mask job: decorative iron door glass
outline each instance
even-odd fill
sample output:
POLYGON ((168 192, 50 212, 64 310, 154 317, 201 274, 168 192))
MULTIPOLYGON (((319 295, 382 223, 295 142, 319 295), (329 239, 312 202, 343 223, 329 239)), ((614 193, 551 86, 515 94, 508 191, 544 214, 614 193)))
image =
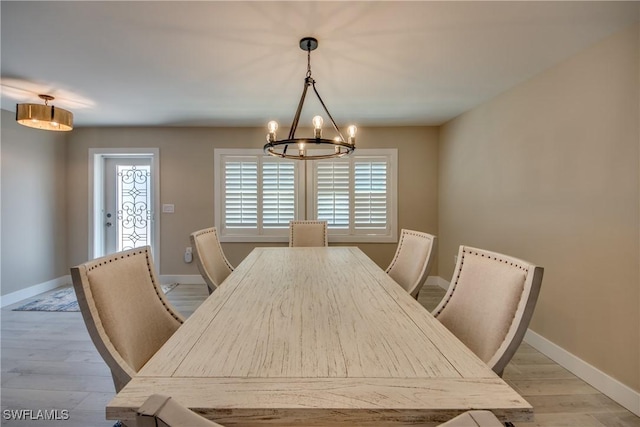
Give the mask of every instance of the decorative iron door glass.
POLYGON ((152 190, 151 163, 148 158, 111 158, 106 160, 105 175, 105 204, 104 217, 106 254, 144 246, 151 244, 152 223, 153 215, 152 190))

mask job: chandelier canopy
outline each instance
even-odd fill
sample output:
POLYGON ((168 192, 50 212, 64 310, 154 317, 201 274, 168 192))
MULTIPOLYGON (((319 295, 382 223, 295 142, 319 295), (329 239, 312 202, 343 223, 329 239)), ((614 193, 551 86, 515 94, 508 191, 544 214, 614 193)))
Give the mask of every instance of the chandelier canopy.
POLYGON ((264 152, 270 155, 283 158, 303 160, 310 160, 341 157, 352 153, 355 149, 355 137, 357 130, 356 126, 352 125, 348 127, 348 140, 344 138, 315 87, 315 81, 312 77, 310 62, 310 52, 318 47, 318 40, 312 37, 305 37, 300 40, 300 49, 307 51, 307 71, 304 81, 304 88, 287 139, 277 140, 276 133, 278 126, 277 122, 271 120, 268 124, 267 144, 264 145, 264 152), (322 138, 322 126, 324 121, 321 115, 313 117, 312 122, 314 129, 314 137, 296 138, 296 132, 307 90, 311 86, 338 136, 333 139, 322 138), (324 146, 334 148, 331 153, 312 155, 308 154, 308 147, 320 148, 324 146), (289 146, 294 146, 289 152, 289 146))
POLYGON ((59 108, 54 107, 53 105, 49 106, 48 102, 54 100, 53 96, 40 94, 39 97, 44 100, 44 105, 40 104, 17 104, 16 109, 16 121, 20 124, 25 126, 44 130, 57 131, 71 131, 73 128, 73 114, 69 111, 59 108))

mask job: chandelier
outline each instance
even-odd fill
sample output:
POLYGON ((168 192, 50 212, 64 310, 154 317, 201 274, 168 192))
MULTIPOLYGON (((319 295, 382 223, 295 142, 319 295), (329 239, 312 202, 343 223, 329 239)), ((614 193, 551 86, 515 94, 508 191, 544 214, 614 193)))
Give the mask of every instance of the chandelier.
POLYGON ((310 160, 340 157, 350 154, 355 150, 355 137, 357 130, 356 126, 352 125, 348 127, 348 137, 346 141, 315 87, 315 81, 312 77, 310 62, 310 52, 318 47, 318 40, 312 37, 305 37, 300 40, 300 49, 307 51, 307 72, 305 77, 303 91, 287 139, 276 140, 276 132, 279 124, 272 120, 268 124, 267 144, 264 145, 264 152, 270 155, 283 158, 303 160, 310 160), (314 129, 314 136, 309 138, 299 138, 295 136, 308 87, 311 86, 330 121, 337 135, 334 139, 327 139, 322 137, 322 126, 324 121, 321 115, 313 117, 312 122, 314 129), (308 147, 322 148, 322 146, 333 148, 332 153, 318 154, 309 154, 308 147), (289 146, 293 146, 289 152, 289 146))
POLYGON ((53 96, 40 94, 39 97, 44 100, 44 105, 40 104, 17 104, 16 113, 16 121, 20 124, 25 126, 44 130, 57 131, 69 131, 73 129, 73 114, 69 111, 63 109, 48 105, 48 102, 54 100, 53 96))

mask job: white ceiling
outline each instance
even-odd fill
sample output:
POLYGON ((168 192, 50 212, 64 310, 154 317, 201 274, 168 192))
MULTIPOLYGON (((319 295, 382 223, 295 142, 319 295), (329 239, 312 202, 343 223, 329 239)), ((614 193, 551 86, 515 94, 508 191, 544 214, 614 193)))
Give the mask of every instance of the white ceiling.
MULTIPOLYGON (((169 1, 155 2, 1 2, 1 48, 2 108, 14 112, 16 102, 40 102, 36 93, 47 93, 58 97, 54 104, 74 111, 76 126, 115 125, 262 126, 272 118, 288 126, 299 99, 306 70, 306 53, 298 47, 299 38, 312 35, 319 40, 319 48, 311 54, 311 65, 317 88, 339 125, 354 122, 361 125, 436 125, 447 121, 639 20, 640 2, 401 2, 397 1, 359 2, 244 2, 169 1)), ((304 112, 317 106, 309 104, 304 112)))

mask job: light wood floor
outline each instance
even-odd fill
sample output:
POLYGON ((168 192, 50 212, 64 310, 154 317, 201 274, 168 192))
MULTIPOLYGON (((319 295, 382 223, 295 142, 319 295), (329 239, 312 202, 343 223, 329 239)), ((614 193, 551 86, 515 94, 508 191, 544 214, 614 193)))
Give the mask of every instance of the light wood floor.
MULTIPOLYGON (((115 393, 109 371, 90 340, 80 313, 22 312, 10 311, 21 303, 1 309, 1 362, 0 366, 1 384, 1 409, 68 410, 71 418, 66 421, 19 421, 2 419, 2 426, 32 426, 101 427, 113 426, 113 421, 104 420, 104 408, 115 393)), ((504 379, 534 406, 535 421, 531 423, 518 423, 517 427, 545 426, 554 427, 640 427, 640 419, 588 385, 528 345, 523 344, 505 371, 504 379)), ((208 295, 204 285, 180 285, 168 294, 170 301, 186 316, 190 315, 208 295)), ((438 287, 425 287, 420 294, 420 302, 428 309, 433 309, 445 292, 438 287)))

